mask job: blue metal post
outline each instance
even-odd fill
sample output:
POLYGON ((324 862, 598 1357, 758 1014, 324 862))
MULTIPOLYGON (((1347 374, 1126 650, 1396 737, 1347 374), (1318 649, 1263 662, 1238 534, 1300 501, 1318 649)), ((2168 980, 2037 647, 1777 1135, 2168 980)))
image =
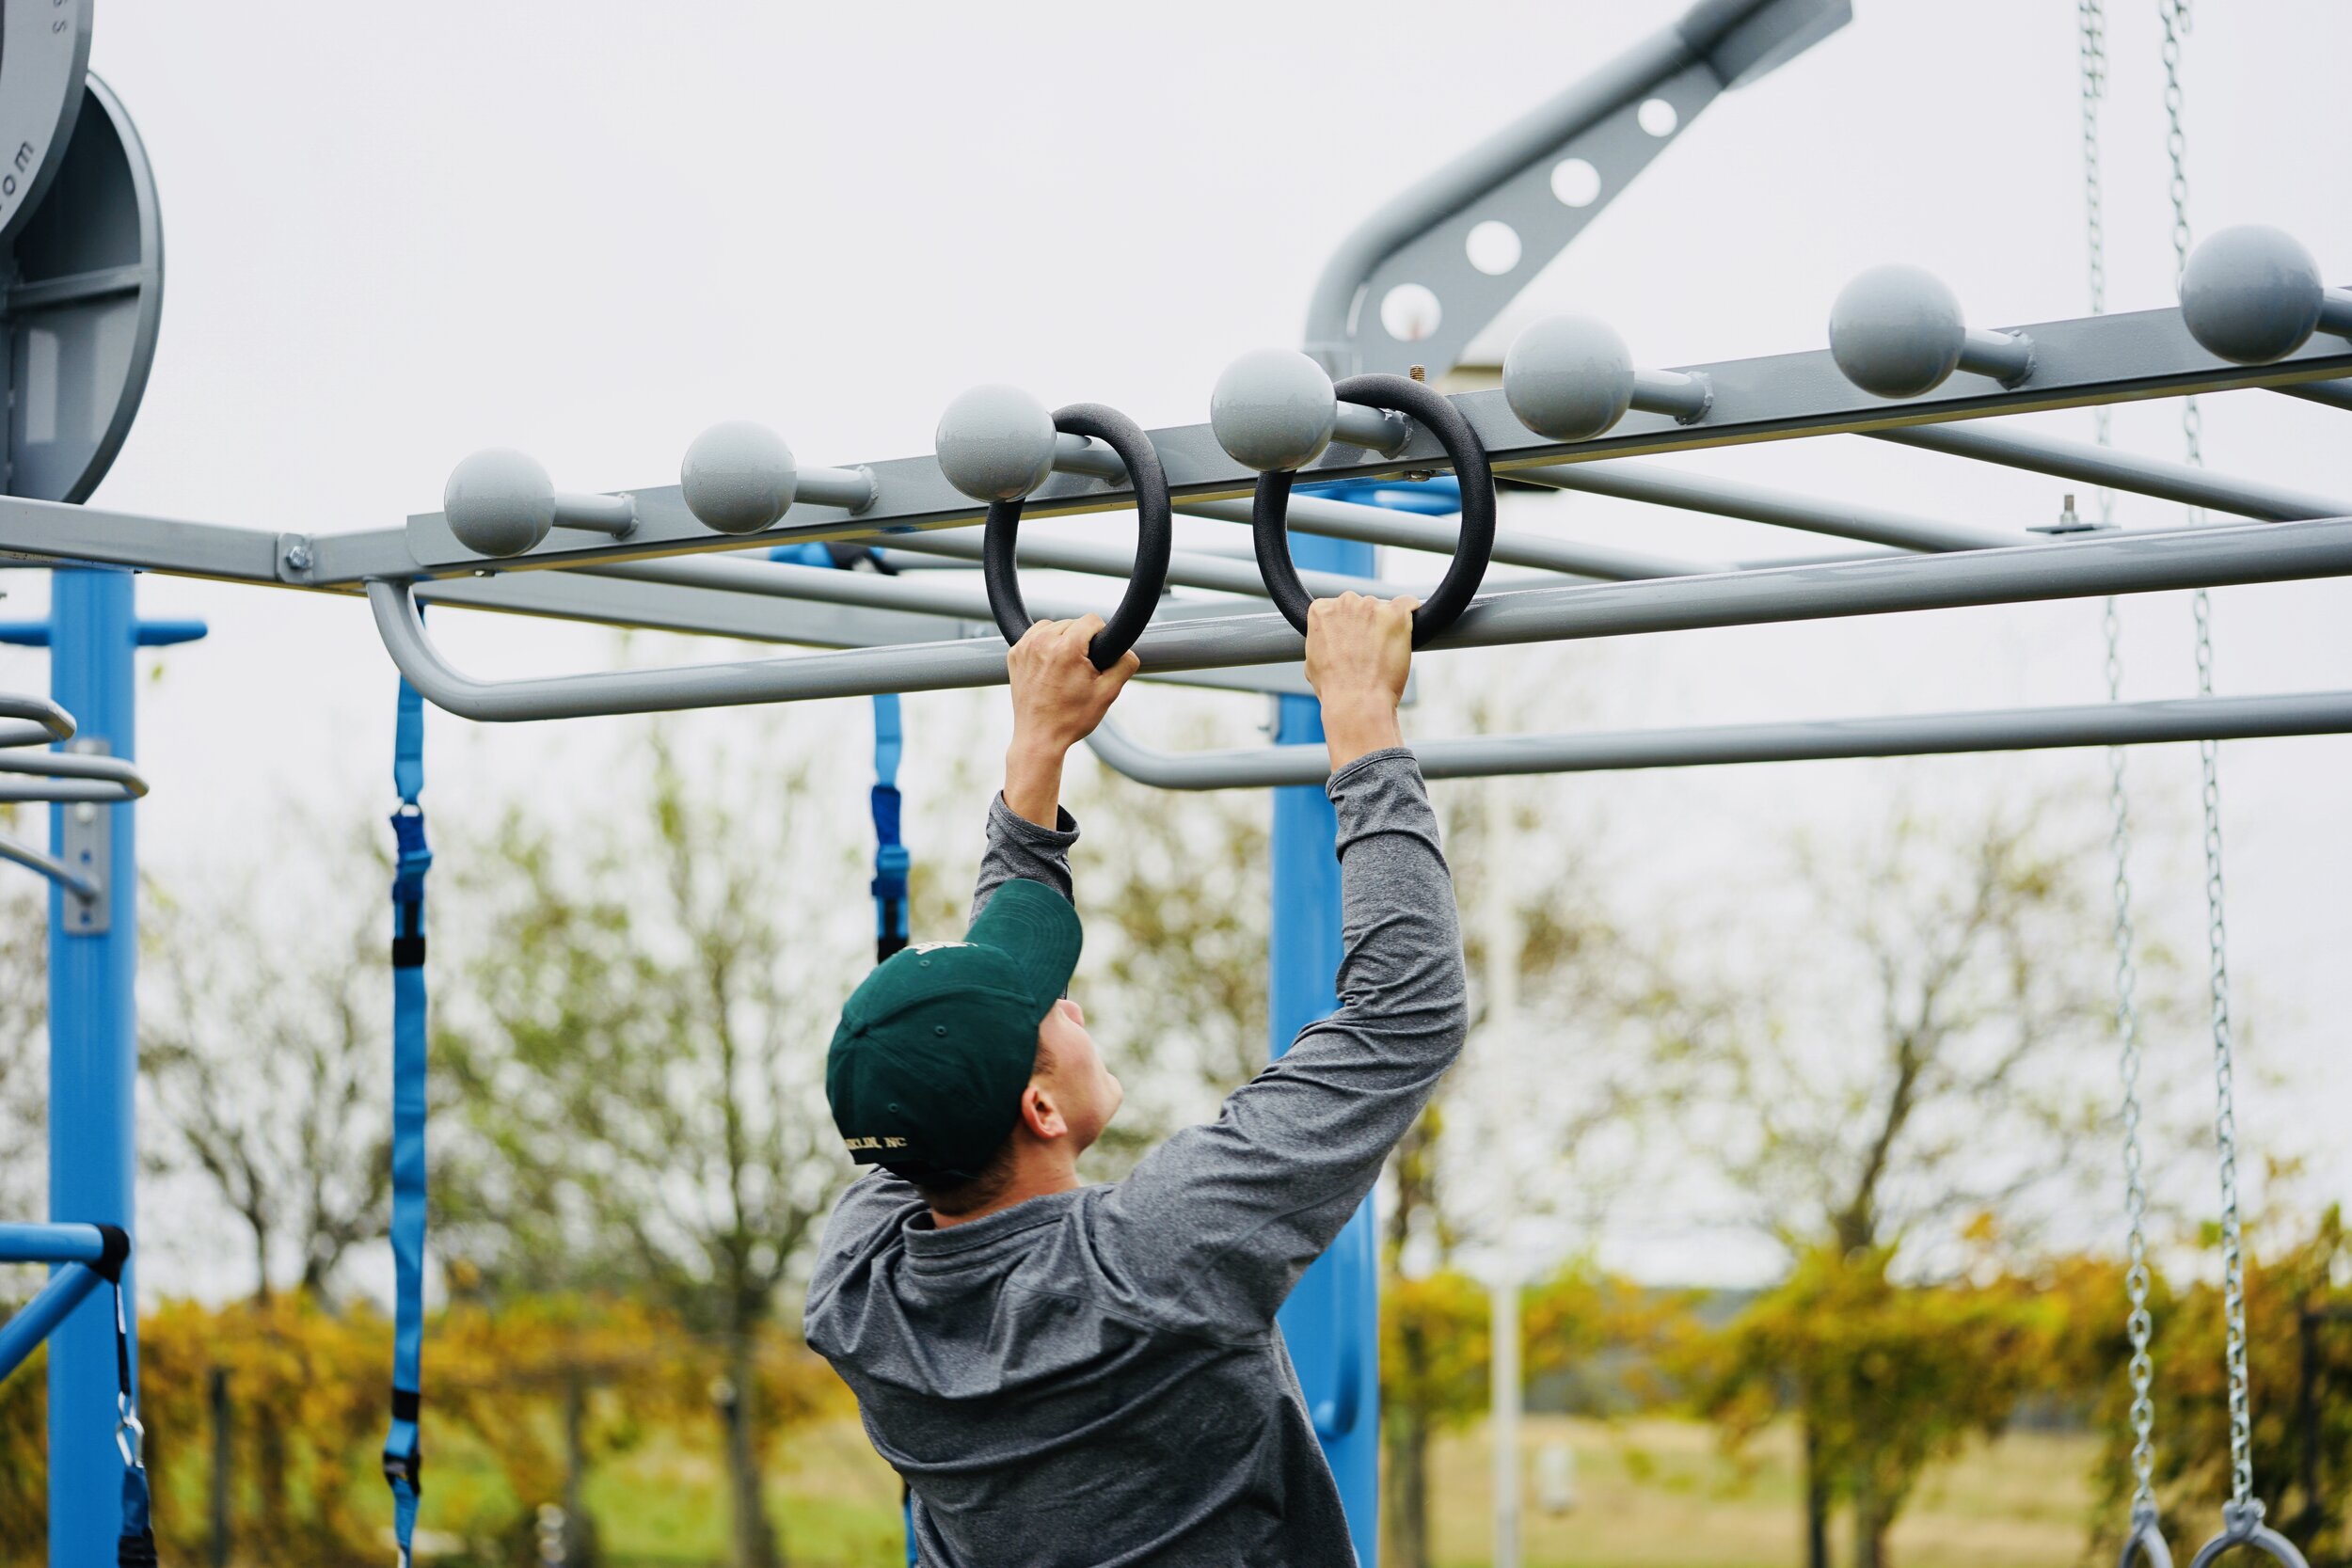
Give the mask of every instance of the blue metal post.
MULTIPOLYGON (((135 974, 136 866, 131 803, 94 807, 111 816, 109 929, 99 935, 69 933, 64 895, 53 887, 50 907, 50 1214, 54 1221, 114 1224, 135 1237, 134 1207, 135 974)), ((103 1292, 82 1304, 49 1338, 49 1562, 56 1568, 98 1568, 112 1562, 121 1514, 122 1465, 115 1447, 115 1352, 108 1297, 103 1292)), ((134 756, 134 577, 112 569, 60 569, 53 574, 52 695, 78 721, 77 737, 103 739, 117 757, 134 756)), ((52 851, 63 855, 68 805, 52 807, 52 851)), ((133 1263, 125 1262, 122 1288, 134 1291, 133 1263)))
MULTIPOLYGON (((1311 1266, 1279 1314, 1280 1325, 1342 1495, 1358 1560, 1368 1568, 1376 1561, 1379 1406, 1377 1266, 1372 1201, 1368 1198, 1334 1246, 1311 1266)), ((1271 1052, 1279 1057, 1301 1027, 1337 1008, 1336 977, 1343 944, 1335 812, 1321 787, 1300 786, 1274 790, 1269 985, 1271 1052)), ((1294 534, 1292 551, 1299 567, 1368 576, 1375 570, 1373 546, 1294 534)), ((1318 705, 1311 697, 1279 696, 1278 743, 1320 745, 1325 739, 1318 705)))

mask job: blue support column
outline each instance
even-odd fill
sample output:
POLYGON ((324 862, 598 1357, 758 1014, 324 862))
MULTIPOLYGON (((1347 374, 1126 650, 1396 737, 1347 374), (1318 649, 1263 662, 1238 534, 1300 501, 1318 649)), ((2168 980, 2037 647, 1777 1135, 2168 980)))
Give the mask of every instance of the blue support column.
MULTIPOLYGON (((50 906, 50 1214, 53 1221, 114 1224, 134 1235, 135 1029, 133 988, 136 942, 134 805, 94 807, 111 816, 110 926, 103 935, 70 934, 63 894, 53 888, 50 906)), ((102 1291, 83 1302, 49 1337, 49 1562, 56 1568, 103 1568, 113 1561, 121 1515, 122 1464, 114 1446, 116 1370, 109 1293, 102 1291)), ((118 757, 135 755, 135 579, 129 572, 62 568, 53 574, 52 696, 78 721, 77 738, 103 738, 118 757)), ((52 806, 51 848, 62 856, 68 805, 52 806)), ((124 1264, 125 1300, 135 1300, 132 1263, 124 1264)))
MULTIPOLYGON (((1378 1279, 1373 1201, 1369 1197, 1330 1250, 1311 1266, 1279 1315, 1280 1325, 1342 1495, 1358 1560, 1368 1568, 1376 1562, 1378 1453, 1378 1279)), ((1335 812, 1320 786, 1298 786, 1274 790, 1269 985, 1271 1052, 1279 1058, 1300 1028, 1337 1008, 1336 977, 1342 948, 1335 812)), ((1375 570, 1373 546, 1294 534, 1293 555, 1299 567, 1369 576, 1375 570)), ((1278 743, 1320 745, 1324 738, 1319 706, 1311 697, 1279 696, 1278 743)))

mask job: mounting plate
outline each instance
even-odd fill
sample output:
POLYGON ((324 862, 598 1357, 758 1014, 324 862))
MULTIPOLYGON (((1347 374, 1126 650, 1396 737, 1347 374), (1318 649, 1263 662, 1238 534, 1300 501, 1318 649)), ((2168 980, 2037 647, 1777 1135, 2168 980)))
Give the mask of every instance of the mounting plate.
POLYGON ((85 104, 46 194, 0 253, 0 342, 9 407, 0 440, 0 491, 31 499, 79 503, 91 495, 121 447, 143 395, 155 347, 163 286, 162 233, 154 185, 143 148, 122 105, 97 76, 86 76, 85 104))

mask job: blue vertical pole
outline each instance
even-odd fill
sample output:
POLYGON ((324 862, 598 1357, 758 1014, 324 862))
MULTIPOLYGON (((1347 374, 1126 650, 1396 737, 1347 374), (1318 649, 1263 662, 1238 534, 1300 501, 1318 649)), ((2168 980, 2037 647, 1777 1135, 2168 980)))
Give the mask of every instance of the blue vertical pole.
MULTIPOLYGON (((1368 1568, 1376 1561, 1378 1446, 1378 1305, 1373 1204, 1369 1197, 1330 1250, 1311 1266, 1279 1315, 1283 1335, 1341 1492, 1357 1557, 1368 1568)), ((1319 785, 1274 790, 1269 1002, 1272 1055, 1282 1055, 1299 1029, 1337 1008, 1336 977, 1343 947, 1335 810, 1319 785)), ((1292 553, 1299 567, 1369 576, 1375 570, 1373 546, 1294 534, 1292 553)), ((1279 696, 1278 743, 1320 745, 1325 740, 1319 707, 1312 697, 1279 696)))
MULTIPOLYGON (((54 1221, 115 1224, 134 1235, 135 971, 136 867, 132 804, 96 806, 111 817, 109 929, 98 935, 69 932, 65 896, 52 887, 49 927, 51 1077, 49 1093, 50 1215, 54 1221)), ((84 1302, 49 1338, 49 1562, 56 1568, 99 1568, 113 1561, 121 1507, 122 1465, 114 1445, 116 1372, 110 1294, 102 1291, 84 1302)), ((52 695, 78 722, 77 738, 103 739, 119 758, 135 755, 134 577, 125 571, 60 568, 52 577, 52 695)), ((51 807, 51 851, 63 854, 68 804, 51 807)), ((121 1280, 126 1301, 135 1301, 133 1264, 126 1261, 121 1280)))

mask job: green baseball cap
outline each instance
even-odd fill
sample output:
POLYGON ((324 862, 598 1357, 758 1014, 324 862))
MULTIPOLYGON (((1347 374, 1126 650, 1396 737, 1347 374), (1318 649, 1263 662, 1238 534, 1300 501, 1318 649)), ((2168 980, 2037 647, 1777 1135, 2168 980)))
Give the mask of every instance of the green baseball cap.
POLYGON ((998 887, 961 942, 913 944, 876 967, 847 1001, 829 1050, 825 1087, 833 1116, 855 1162, 969 1179, 978 1175, 1016 1125, 1021 1094, 1032 1075, 1040 1023, 1067 988, 1082 947, 1082 924, 1069 900, 1042 882, 1016 879, 998 887))

